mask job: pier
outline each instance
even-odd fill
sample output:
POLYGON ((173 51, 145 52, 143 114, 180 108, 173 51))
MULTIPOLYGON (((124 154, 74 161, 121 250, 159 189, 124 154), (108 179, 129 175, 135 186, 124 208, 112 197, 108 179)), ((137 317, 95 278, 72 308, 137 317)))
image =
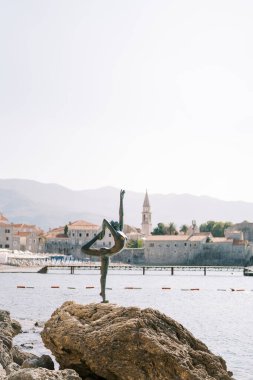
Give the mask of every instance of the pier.
MULTIPOLYGON (((116 270, 141 271, 144 276, 147 271, 169 271, 172 276, 179 271, 202 271, 204 276, 206 276, 208 271, 218 271, 243 272, 244 275, 247 276, 253 275, 253 268, 251 268, 240 266, 188 266, 172 265, 166 266, 144 265, 137 265, 115 264, 109 264, 109 270, 116 270)), ((74 274, 76 270, 100 270, 100 264, 95 264, 79 263, 77 264, 65 263, 54 264, 46 265, 37 272, 45 274, 51 269, 56 270, 70 269, 70 274, 74 274)))

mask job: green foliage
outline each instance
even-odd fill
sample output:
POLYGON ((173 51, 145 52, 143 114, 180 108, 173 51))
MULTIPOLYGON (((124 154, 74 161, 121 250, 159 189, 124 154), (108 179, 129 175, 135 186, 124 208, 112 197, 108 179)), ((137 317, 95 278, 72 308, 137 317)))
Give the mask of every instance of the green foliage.
POLYGON ((143 244, 143 241, 139 239, 135 240, 131 239, 128 241, 127 242, 127 247, 130 248, 142 248, 143 244))
POLYGON ((67 236, 68 236, 68 225, 65 225, 64 230, 64 235, 67 236))
POLYGON ((200 232, 211 232, 214 237, 224 237, 224 230, 232 225, 232 223, 230 222, 212 221, 207 221, 207 222, 200 225, 200 232))
POLYGON ((157 227, 154 228, 152 233, 150 234, 155 235, 177 235, 178 233, 176 229, 176 225, 172 222, 167 225, 166 225, 163 223, 158 223, 157 227))
POLYGON ((180 232, 184 233, 185 235, 187 233, 189 226, 188 226, 185 224, 183 224, 180 228, 180 232))

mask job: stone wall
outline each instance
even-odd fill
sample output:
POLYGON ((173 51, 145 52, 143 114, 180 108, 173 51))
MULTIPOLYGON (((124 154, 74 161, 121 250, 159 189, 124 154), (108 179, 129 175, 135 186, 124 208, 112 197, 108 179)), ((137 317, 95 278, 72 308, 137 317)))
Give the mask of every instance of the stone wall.
POLYGON ((136 264, 136 265, 140 264, 140 265, 145 263, 144 252, 144 248, 126 248, 122 250, 122 251, 111 257, 111 262, 119 262, 129 264, 136 264))
POLYGON ((200 243, 195 245, 186 247, 183 243, 178 243, 176 247, 169 247, 161 242, 160 244, 156 244, 152 247, 145 247, 145 252, 144 257, 146 265, 212 265, 216 266, 223 265, 247 265, 247 264, 252 256, 252 247, 243 244, 237 245, 229 242, 227 243, 211 243, 213 242, 202 244, 200 243))

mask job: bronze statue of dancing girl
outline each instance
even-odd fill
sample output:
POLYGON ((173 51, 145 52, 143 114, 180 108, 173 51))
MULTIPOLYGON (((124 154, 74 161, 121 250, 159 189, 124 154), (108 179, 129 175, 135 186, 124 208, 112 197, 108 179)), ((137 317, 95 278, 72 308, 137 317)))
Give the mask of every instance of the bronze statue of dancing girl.
POLYGON ((125 192, 126 191, 122 190, 120 192, 119 222, 119 230, 105 219, 103 220, 102 227, 102 231, 100 232, 92 239, 81 248, 81 252, 86 254, 92 256, 100 257, 101 263, 100 269, 101 275, 100 281, 101 285, 101 291, 100 295, 102 296, 103 303, 107 302, 105 294, 106 279, 109 263, 109 257, 119 252, 124 248, 125 242, 127 238, 123 231, 123 200, 125 192), (112 235, 114 239, 115 244, 111 247, 91 248, 94 243, 98 240, 102 240, 104 237, 106 228, 108 228, 112 235))

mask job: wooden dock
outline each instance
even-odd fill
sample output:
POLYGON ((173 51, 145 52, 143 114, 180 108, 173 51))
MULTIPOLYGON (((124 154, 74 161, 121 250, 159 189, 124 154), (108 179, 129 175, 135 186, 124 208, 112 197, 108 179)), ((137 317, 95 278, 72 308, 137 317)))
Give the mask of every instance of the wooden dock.
MULTIPOLYGON (((169 271, 171 275, 174 275, 176 271, 202 271, 205 277, 208 271, 218 271, 243 272, 244 275, 247 276, 253 275, 253 271, 248 269, 247 267, 239 266, 185 266, 173 265, 165 266, 135 265, 119 264, 115 264, 111 263, 109 266, 109 270, 124 270, 133 271, 137 270, 142 272, 143 275, 145 275, 146 271, 169 271)), ((54 264, 46 265, 37 272, 45 274, 50 270, 63 270, 70 269, 70 274, 74 274, 76 270, 100 270, 100 264, 89 264, 85 263, 81 264, 80 263, 76 264, 63 264, 54 264)))

